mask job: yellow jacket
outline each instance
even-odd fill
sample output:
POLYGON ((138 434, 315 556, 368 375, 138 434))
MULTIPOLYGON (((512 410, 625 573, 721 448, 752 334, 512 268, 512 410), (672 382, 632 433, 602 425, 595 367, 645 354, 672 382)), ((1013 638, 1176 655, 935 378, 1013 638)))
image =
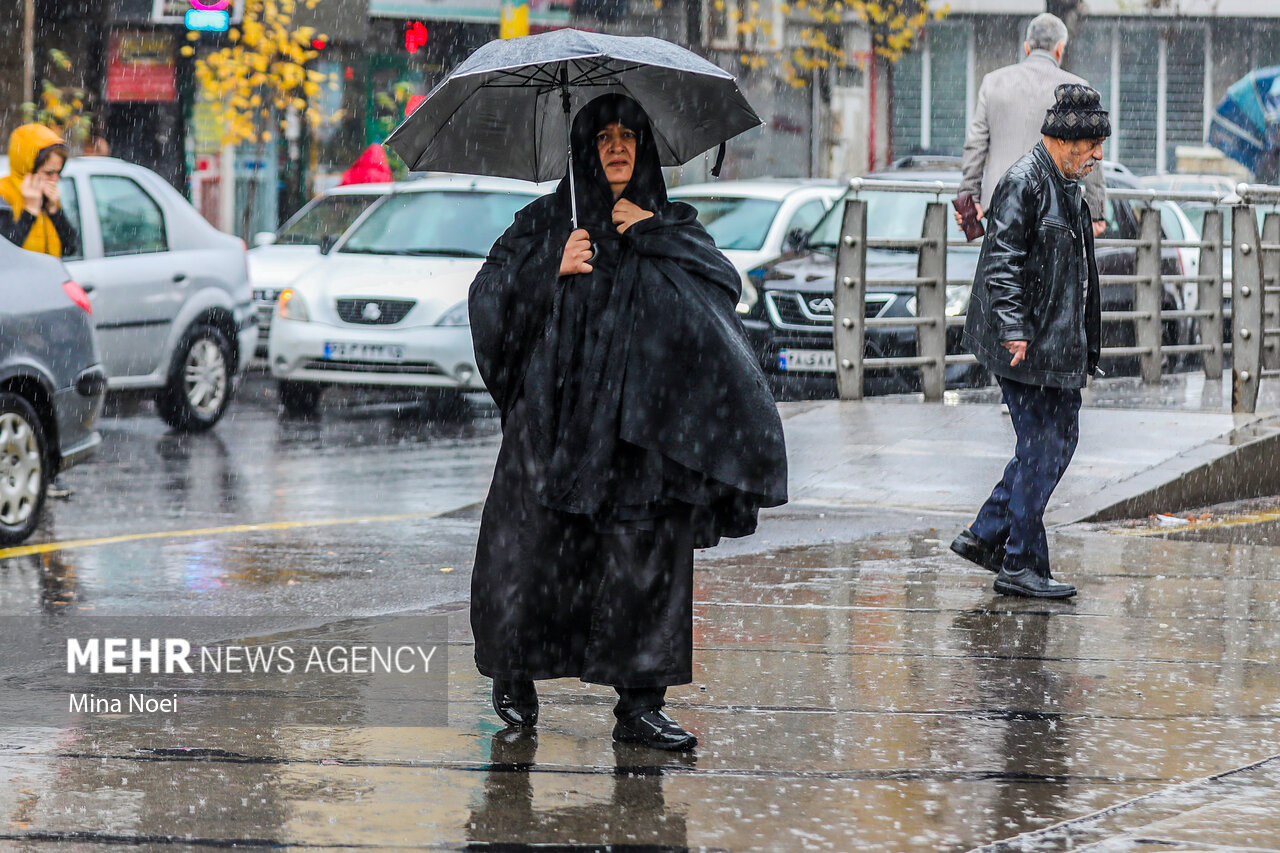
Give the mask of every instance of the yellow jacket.
MULTIPOLYGON (((10 173, 0 180, 0 197, 9 204, 15 222, 23 216, 25 205, 21 191, 21 185, 24 177, 33 171, 36 158, 39 152, 53 145, 65 144, 63 139, 50 128, 37 124, 25 124, 14 130, 10 136, 9 147, 10 173)), ((41 209, 21 248, 62 257, 62 242, 48 213, 41 209)))

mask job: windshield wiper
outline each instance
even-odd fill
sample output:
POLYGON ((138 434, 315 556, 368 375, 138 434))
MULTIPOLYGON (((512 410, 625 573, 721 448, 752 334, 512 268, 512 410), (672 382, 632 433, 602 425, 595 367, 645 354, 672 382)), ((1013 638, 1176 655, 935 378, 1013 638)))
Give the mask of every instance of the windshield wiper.
POLYGON ((469 258, 485 258, 484 254, 478 253, 471 250, 458 248, 445 248, 443 249, 413 249, 403 250, 397 253, 400 254, 419 256, 449 256, 469 258))
POLYGON ((343 252, 401 256, 438 256, 472 258, 484 258, 486 255, 465 249, 388 249, 366 248, 352 248, 348 247, 339 250, 343 252))

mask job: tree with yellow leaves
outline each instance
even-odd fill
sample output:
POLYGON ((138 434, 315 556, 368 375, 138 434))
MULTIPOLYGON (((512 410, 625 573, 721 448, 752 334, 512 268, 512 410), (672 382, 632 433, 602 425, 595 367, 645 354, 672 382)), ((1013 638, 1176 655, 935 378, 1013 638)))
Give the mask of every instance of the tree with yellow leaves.
MULTIPOLYGON (((292 116, 303 121, 314 130, 326 121, 340 120, 341 112, 326 117, 317 105, 322 86, 337 87, 330 75, 306 67, 320 53, 312 47, 314 41, 328 42, 328 35, 318 33, 311 27, 294 25, 294 15, 300 5, 312 10, 321 0, 246 0, 242 24, 228 32, 228 45, 196 59, 195 76, 221 130, 223 145, 257 144, 261 161, 267 144, 275 139, 277 129, 284 130, 292 116)), ((250 183, 245 215, 246 232, 254 204, 257 180, 250 183)), ((194 48, 190 44, 181 50, 184 56, 193 56, 194 48)), ((187 36, 193 43, 201 37, 195 31, 187 36)))
MULTIPOLYGON (((24 121, 42 124, 53 129, 78 151, 90 134, 91 115, 85 111, 86 94, 83 89, 72 86, 60 86, 46 79, 42 82, 42 90, 36 101, 23 103, 21 107, 24 121)), ((72 62, 64 51, 52 48, 48 54, 52 68, 57 72, 68 73, 73 70, 72 62)))
POLYGON ((769 63, 766 53, 772 53, 784 79, 796 87, 807 85, 815 70, 850 67, 858 62, 843 45, 843 29, 854 22, 869 31, 873 53, 894 63, 911 48, 930 19, 942 19, 949 11, 949 5, 940 6, 931 0, 779 0, 778 10, 790 23, 802 22, 797 46, 783 45, 772 19, 762 12, 759 0, 714 0, 712 7, 726 16, 728 26, 741 45, 755 47, 756 53, 742 53, 742 63, 756 69, 769 63))

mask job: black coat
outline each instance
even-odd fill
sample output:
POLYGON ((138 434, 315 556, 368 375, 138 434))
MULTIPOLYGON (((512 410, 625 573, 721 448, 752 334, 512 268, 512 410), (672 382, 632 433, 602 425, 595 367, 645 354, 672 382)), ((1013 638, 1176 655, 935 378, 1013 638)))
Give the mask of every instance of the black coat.
POLYGON ((965 344, 993 374, 1027 384, 1065 388, 1081 388, 1097 368, 1100 352, 1100 291, 1089 212, 1076 184, 1064 178, 1042 143, 1015 163, 997 185, 986 218, 987 229, 973 285, 964 334, 965 344), (1011 355, 1002 345, 1003 341, 1028 340, 1025 360, 1016 367, 1010 367, 1011 355))
POLYGON ((573 127, 579 220, 598 249, 589 274, 559 277, 560 256, 571 229, 568 183, 522 210, 494 247, 470 289, 470 318, 479 371, 503 415, 503 445, 482 524, 473 581, 472 616, 478 666, 487 674, 539 678, 572 675, 606 683, 640 686, 687 682, 691 649, 692 549, 754 532, 759 508, 786 502, 786 459, 780 418, 736 312, 741 280, 686 204, 668 201, 647 119, 627 100, 608 95, 583 109, 573 127), (634 176, 622 195, 654 215, 619 234, 610 219, 614 202, 592 139, 620 108, 624 125, 640 131, 634 176), (665 566, 640 565, 654 548, 668 555, 665 566), (647 628, 605 629, 620 624, 647 628))

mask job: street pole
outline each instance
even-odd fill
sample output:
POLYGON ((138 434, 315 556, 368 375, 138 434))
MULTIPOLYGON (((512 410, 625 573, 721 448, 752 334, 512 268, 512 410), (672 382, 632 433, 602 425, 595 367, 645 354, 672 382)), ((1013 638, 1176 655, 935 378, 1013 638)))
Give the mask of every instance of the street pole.
POLYGON ((35 102, 35 63, 34 59, 35 45, 35 0, 24 0, 23 51, 23 94, 26 101, 35 102))

